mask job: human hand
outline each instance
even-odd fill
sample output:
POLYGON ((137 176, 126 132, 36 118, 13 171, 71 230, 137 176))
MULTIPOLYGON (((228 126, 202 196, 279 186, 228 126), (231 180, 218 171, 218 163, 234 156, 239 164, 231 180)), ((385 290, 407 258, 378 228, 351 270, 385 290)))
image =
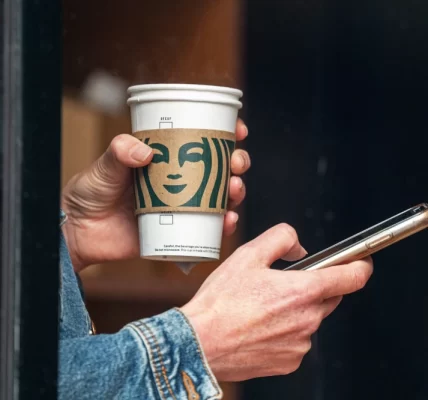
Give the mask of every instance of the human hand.
MULTIPOLYGON (((86 170, 72 178, 65 188, 62 195, 62 207, 68 216, 68 222, 62 226, 74 268, 78 271, 89 265, 106 261, 122 260, 139 256, 139 245, 137 219, 134 214, 134 197, 133 190, 132 169, 150 164, 153 156, 152 149, 131 135, 123 134, 114 138, 106 152, 86 170)), ((245 198, 245 185, 239 176, 245 173, 250 166, 250 157, 246 151, 240 149, 233 152, 231 162, 231 170, 233 175, 230 180, 229 193, 229 210, 225 216, 224 231, 225 235, 231 235, 235 231, 238 218, 238 214, 231 210, 240 204, 245 198)), ((246 138, 248 131, 242 120, 238 120, 236 128, 236 140, 241 141, 246 138)))
POLYGON ((211 369, 220 381, 240 381, 258 377, 289 374, 299 367, 304 355, 311 349, 311 335, 315 333, 324 319, 335 310, 344 295, 354 292, 364 287, 372 273, 372 262, 370 258, 360 261, 316 271, 280 271, 269 269, 270 265, 279 258, 294 261, 303 257, 307 253, 300 244, 294 229, 284 223, 267 231, 252 241, 239 248, 215 271, 208 278, 192 300, 181 309, 197 333, 211 369))

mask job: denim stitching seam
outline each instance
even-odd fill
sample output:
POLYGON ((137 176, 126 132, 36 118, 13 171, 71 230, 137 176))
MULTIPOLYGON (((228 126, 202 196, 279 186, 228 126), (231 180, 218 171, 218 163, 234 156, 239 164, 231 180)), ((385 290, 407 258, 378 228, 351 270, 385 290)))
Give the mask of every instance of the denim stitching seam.
POLYGON ((205 371, 209 377, 210 380, 213 386, 217 391, 217 392, 214 396, 207 400, 212 400, 219 399, 222 397, 216 397, 222 395, 222 392, 218 385, 219 384, 216 384, 212 376, 212 373, 203 354, 199 341, 193 327, 187 317, 178 308, 174 308, 189 326, 191 330, 192 334, 193 337, 197 347, 198 353, 205 371))
POLYGON ((150 338, 153 340, 158 356, 161 366, 162 375, 164 379, 167 386, 169 392, 174 400, 176 400, 176 398, 170 385, 170 383, 166 372, 166 368, 163 359, 161 350, 158 342, 156 338, 156 337, 151 329, 145 322, 141 321, 140 321, 144 327, 149 333, 150 338))
POLYGON ((158 390, 161 396, 162 400, 166 400, 166 399, 163 392, 164 390, 159 377, 159 372, 157 369, 157 364, 155 360, 155 358, 153 354, 151 345, 143 330, 139 328, 139 327, 132 324, 128 325, 139 334, 143 340, 144 344, 145 343, 149 353, 149 357, 154 367, 154 372, 156 384, 158 388, 158 390))

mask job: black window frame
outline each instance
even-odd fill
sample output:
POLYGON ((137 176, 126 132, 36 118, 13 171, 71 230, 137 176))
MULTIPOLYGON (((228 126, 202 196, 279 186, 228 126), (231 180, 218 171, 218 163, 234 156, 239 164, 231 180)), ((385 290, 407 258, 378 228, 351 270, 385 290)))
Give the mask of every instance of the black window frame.
POLYGON ((2 0, 0 4, 1 8, 2 32, 1 104, 2 138, 1 179, 2 183, 1 240, 1 279, 0 396, 1 400, 18 399, 53 399, 57 397, 59 280, 59 259, 58 254, 59 222, 61 107, 61 43, 62 35, 61 2, 44 0, 2 0))

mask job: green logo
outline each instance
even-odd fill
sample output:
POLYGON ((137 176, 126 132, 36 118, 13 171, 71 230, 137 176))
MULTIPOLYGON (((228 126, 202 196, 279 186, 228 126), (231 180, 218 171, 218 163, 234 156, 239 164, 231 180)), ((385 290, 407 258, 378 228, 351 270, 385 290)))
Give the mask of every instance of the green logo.
POLYGON ((190 208, 202 211, 214 211, 225 210, 227 206, 228 186, 230 171, 230 160, 235 144, 231 133, 216 131, 207 131, 215 134, 200 136, 206 132, 199 130, 185 130, 185 132, 173 133, 172 129, 147 132, 142 141, 152 147, 154 155, 150 165, 136 170, 136 192, 137 208, 142 212, 149 212, 166 211, 171 208, 185 211, 190 208))

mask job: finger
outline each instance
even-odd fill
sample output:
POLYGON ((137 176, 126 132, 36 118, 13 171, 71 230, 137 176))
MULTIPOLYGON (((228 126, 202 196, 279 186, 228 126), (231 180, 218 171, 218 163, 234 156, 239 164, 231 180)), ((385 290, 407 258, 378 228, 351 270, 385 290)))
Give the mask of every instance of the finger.
POLYGON ((336 296, 338 297, 333 297, 323 301, 322 305, 323 311, 323 317, 324 319, 328 317, 333 311, 335 311, 341 302, 343 298, 343 296, 336 296))
POLYGON ((231 236, 236 230, 237 224, 239 217, 239 216, 236 212, 232 211, 228 211, 225 216, 224 221, 224 225, 223 230, 225 235, 227 236, 231 236))
POLYGON ((245 139, 248 135, 248 129, 247 127, 241 119, 239 118, 237 121, 235 133, 236 135, 236 139, 237 141, 241 141, 245 139))
POLYGON ((306 250, 300 245, 296 232, 292 227, 284 223, 275 226, 262 234, 245 245, 244 248, 249 248, 253 250, 259 264, 269 267, 272 263, 281 258, 291 261, 299 259, 307 254, 306 250))
POLYGON ((147 165, 152 160, 152 149, 133 136, 126 134, 122 134, 115 137, 104 155, 106 159, 106 161, 113 165, 125 166, 129 168, 135 168, 147 165))
POLYGON ((244 184, 241 178, 234 176, 230 178, 229 189, 229 198, 228 209, 232 209, 236 207, 240 204, 241 204, 245 197, 246 193, 246 189, 244 184))
POLYGON ((369 257, 366 259, 339 266, 335 266, 315 271, 307 271, 310 273, 317 274, 322 286, 322 297, 325 299, 352 293, 358 291, 364 287, 371 276, 373 271, 373 266, 372 259, 369 257))
POLYGON ((235 150, 232 154, 231 161, 231 170, 234 175, 241 175, 248 171, 251 165, 251 162, 250 157, 247 151, 241 149, 237 149, 239 150, 235 150))
POLYGON ((106 151, 96 162, 94 172, 101 180, 106 182, 122 184, 130 172, 129 168, 141 167, 149 163, 152 158, 152 152, 151 148, 141 142, 133 136, 125 134, 122 134, 115 137, 106 151))

